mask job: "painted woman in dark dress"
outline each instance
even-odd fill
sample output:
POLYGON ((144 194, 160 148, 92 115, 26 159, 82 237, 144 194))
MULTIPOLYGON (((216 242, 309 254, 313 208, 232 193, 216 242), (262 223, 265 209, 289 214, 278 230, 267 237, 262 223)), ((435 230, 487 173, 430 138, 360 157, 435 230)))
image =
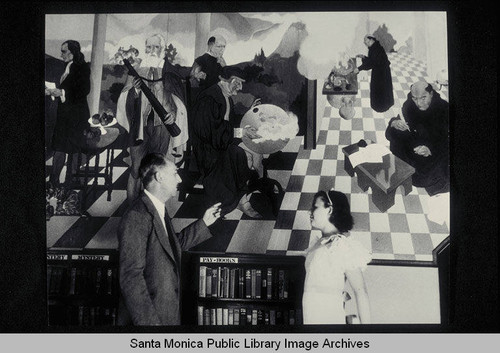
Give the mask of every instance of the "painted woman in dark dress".
POLYGON ((90 91, 90 69, 81 52, 80 44, 76 41, 68 40, 61 45, 61 56, 63 61, 67 63, 65 71, 55 89, 46 89, 44 94, 54 96, 58 101, 57 118, 52 140, 52 147, 54 151, 53 164, 53 168, 50 177, 50 182, 54 185, 58 185, 61 171, 64 165, 66 158, 66 154, 79 152, 84 141, 83 131, 89 126, 88 120, 90 116, 87 100, 87 96, 90 91))
POLYGON ((384 49, 380 44, 380 42, 370 35, 364 37, 364 42, 368 49, 368 56, 360 55, 357 56, 362 58, 362 65, 353 71, 356 73, 362 70, 372 70, 370 85, 370 101, 372 109, 380 113, 387 111, 390 107, 394 105, 393 88, 390 67, 390 62, 384 49))

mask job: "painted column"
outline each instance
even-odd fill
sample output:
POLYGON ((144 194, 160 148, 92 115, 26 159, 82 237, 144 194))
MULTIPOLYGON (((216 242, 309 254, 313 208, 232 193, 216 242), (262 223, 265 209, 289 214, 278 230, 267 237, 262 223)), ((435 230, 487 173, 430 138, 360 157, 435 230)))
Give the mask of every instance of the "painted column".
POLYGON ((211 14, 209 13, 196 13, 196 21, 195 44, 195 59, 207 51, 207 43, 209 36, 210 30, 211 30, 210 26, 211 14))
POLYGON ((88 98, 88 102, 91 115, 99 113, 99 106, 101 89, 102 71, 104 60, 104 52, 106 33, 107 14, 94 14, 94 22, 92 46, 90 69, 91 69, 91 90, 88 98))

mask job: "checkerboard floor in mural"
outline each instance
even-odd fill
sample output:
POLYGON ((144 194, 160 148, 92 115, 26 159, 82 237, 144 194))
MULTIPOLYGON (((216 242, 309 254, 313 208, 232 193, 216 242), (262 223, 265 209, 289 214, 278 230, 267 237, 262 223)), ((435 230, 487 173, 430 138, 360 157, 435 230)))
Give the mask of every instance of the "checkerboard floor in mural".
MULTIPOLYGON (((409 56, 391 52, 389 56, 392 71, 395 105, 384 114, 375 113, 370 109, 369 88, 369 73, 360 73, 359 91, 354 104, 356 115, 351 121, 340 118, 338 110, 326 104, 322 120, 318 121, 319 129, 316 150, 304 150, 302 137, 293 138, 281 153, 279 162, 269 165, 269 177, 280 182, 286 191, 277 217, 265 214, 263 220, 254 220, 235 210, 211 227, 216 237, 199 246, 208 251, 216 251, 294 255, 302 253, 317 233, 310 231, 309 211, 315 191, 333 189, 346 193, 350 202, 355 224, 350 234, 371 250, 375 260, 386 260, 404 263, 408 261, 425 264, 433 260, 432 252, 449 234, 447 223, 439 224, 429 220, 430 198, 424 189, 414 187, 409 195, 403 196, 401 190, 397 190, 394 206, 382 214, 371 201, 371 189, 364 193, 357 185, 357 176, 351 177, 344 171, 342 148, 363 139, 386 143, 384 132, 389 119, 398 114, 412 83, 420 79, 432 81, 427 75, 423 64, 409 56)), ((67 216, 54 216, 47 223, 47 246, 69 248, 117 248, 116 228, 127 206, 126 193, 128 166, 123 162, 124 152, 116 149, 114 162, 111 200, 107 201, 107 192, 99 191, 89 196, 87 212, 91 217, 67 216)), ((167 205, 174 227, 179 230, 201 216, 205 207, 202 195, 189 194, 183 203, 172 199, 167 205)), ((446 86, 438 92, 447 100, 446 86)), ((259 194, 252 196, 252 203, 259 203, 259 194)), ((47 159, 47 176, 51 166, 51 159, 47 159)))

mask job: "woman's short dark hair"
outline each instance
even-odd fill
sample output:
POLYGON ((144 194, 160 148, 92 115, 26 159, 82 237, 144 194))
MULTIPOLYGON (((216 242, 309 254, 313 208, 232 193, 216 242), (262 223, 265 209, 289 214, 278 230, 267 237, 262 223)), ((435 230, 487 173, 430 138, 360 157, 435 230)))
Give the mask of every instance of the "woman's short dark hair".
POLYGON ((210 45, 214 44, 216 40, 215 36, 211 36, 208 40, 207 45, 210 45))
POLYGON ((326 206, 332 206, 332 212, 329 221, 337 228, 340 233, 345 233, 353 228, 354 222, 351 214, 350 207, 347 197, 344 193, 334 190, 327 191, 329 192, 321 191, 315 194, 313 201, 313 206, 318 198, 324 201, 326 206))
POLYGON ((150 153, 145 156, 141 161, 139 169, 139 176, 142 180, 144 188, 148 186, 160 168, 165 167, 167 163, 164 155, 160 153, 150 153))
POLYGON ((81 64, 85 62, 84 54, 81 51, 81 47, 79 42, 74 40, 68 40, 63 43, 64 44, 62 45, 67 44, 68 49, 71 53, 73 56, 73 62, 78 63, 76 64, 81 64))

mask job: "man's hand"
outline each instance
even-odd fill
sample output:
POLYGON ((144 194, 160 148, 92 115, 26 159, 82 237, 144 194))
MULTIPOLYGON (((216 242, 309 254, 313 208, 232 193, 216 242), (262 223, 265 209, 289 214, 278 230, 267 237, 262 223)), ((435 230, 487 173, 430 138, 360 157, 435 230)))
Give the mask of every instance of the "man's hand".
POLYGON ((51 94, 51 89, 45 88, 45 96, 50 96, 51 94))
POLYGON ((414 151, 415 153, 422 156, 427 157, 431 155, 431 151, 430 150, 427 146, 423 145, 421 145, 416 147, 415 146, 414 151))
POLYGON ((206 210, 203 217, 203 220, 207 227, 211 225, 219 218, 220 218, 221 212, 220 205, 221 207, 221 202, 215 204, 206 210))
POLYGON ((50 95, 55 96, 53 97, 58 97, 62 96, 62 91, 60 89, 54 88, 56 89, 49 89, 50 93, 50 95))
POLYGON ((253 102, 250 108, 248 109, 252 109, 257 106, 261 104, 261 98, 256 98, 253 102))
POLYGON ((136 77, 134 77, 133 82, 134 87, 138 90, 142 89, 141 88, 142 80, 140 78, 136 77))
POLYGON ((223 57, 222 56, 218 58, 217 62, 223 67, 227 66, 226 65, 226 63, 223 57))
POLYGON ((174 123, 176 119, 175 118, 175 112, 169 112, 171 113, 167 113, 166 117, 167 119, 165 123, 169 125, 173 124, 174 123))
POLYGON ((202 71, 196 71, 194 74, 195 79, 199 80, 202 79, 206 79, 206 73, 202 71))
POLYGON ((406 122, 400 119, 396 119, 391 123, 391 127, 392 127, 400 131, 404 131, 406 130, 410 131, 409 127, 406 122))
POLYGON ((258 133, 257 135, 257 130, 256 128, 249 125, 247 125, 242 129, 242 133, 244 137, 245 136, 250 139, 255 139, 263 137, 261 136, 258 133))

